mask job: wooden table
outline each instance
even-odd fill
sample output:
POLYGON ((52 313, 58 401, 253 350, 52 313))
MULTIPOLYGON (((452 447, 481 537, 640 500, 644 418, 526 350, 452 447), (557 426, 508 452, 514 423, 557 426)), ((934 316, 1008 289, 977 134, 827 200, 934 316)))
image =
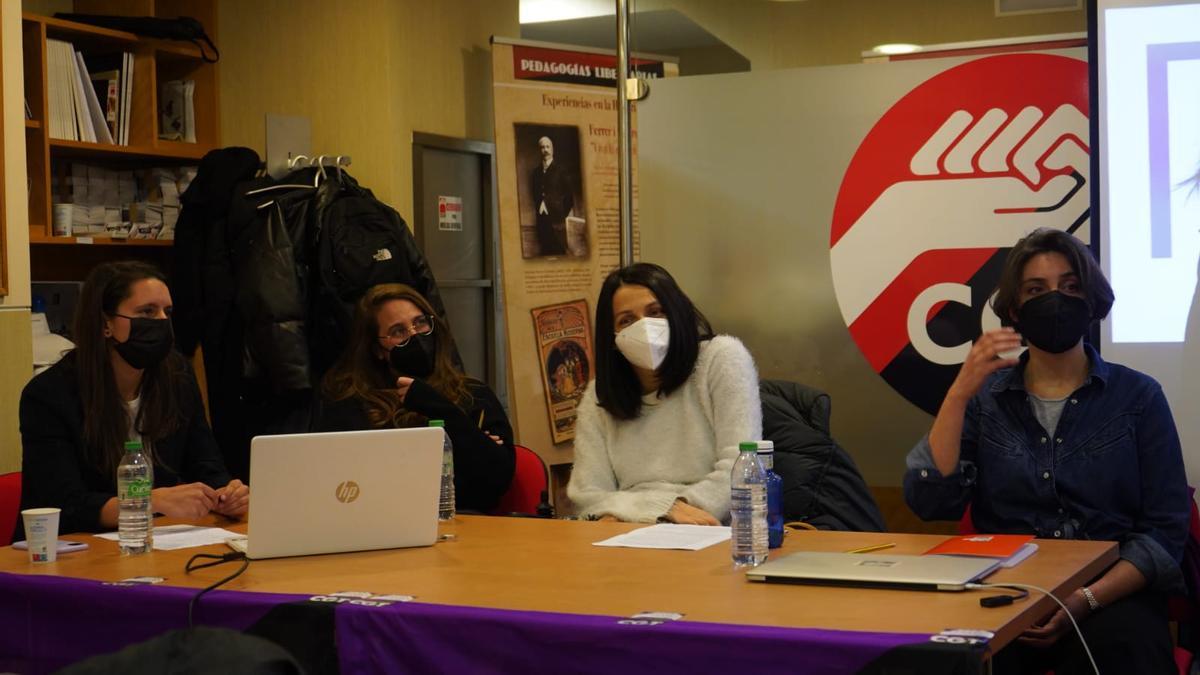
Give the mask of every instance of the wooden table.
MULTIPOLYGON (((350 591, 413 595, 417 603, 625 618, 644 610, 683 613, 681 624, 696 622, 730 625, 932 635, 949 628, 983 629, 993 633, 992 650, 1001 648, 1053 607, 1051 600, 1036 595, 1007 607, 982 609, 977 600, 987 592, 943 593, 750 583, 731 565, 728 544, 694 552, 595 547, 591 543, 637 527, 629 524, 462 516, 441 531, 455 536, 432 547, 256 561, 224 590, 308 595, 350 591)), ((28 564, 25 552, 0 549, 0 572, 113 581, 138 576, 165 576, 164 586, 200 588, 232 572, 231 564, 184 575, 184 562, 197 551, 225 552, 221 546, 121 557, 115 543, 82 534, 63 537, 89 542, 90 550, 61 557, 55 564, 28 564)), ((1038 541, 1039 551, 1016 568, 998 571, 987 581, 1033 583, 1064 596, 1117 561, 1117 547, 1112 542, 1038 541)), ((947 538, 939 535, 799 531, 788 534, 782 551, 772 552, 772 557, 800 550, 841 551, 890 541, 897 545, 887 553, 919 554, 947 538)), ((244 524, 233 524, 229 529, 244 531, 244 524)))

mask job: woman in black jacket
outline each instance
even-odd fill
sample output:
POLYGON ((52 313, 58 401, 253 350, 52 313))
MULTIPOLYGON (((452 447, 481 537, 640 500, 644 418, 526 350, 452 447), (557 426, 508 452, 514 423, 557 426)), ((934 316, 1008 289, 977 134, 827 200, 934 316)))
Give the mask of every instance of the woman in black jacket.
POLYGON ((230 516, 245 515, 249 504, 249 489, 239 481, 230 479, 206 421, 199 391, 183 357, 173 350, 173 335, 169 318, 173 303, 161 271, 142 262, 103 263, 92 270, 82 288, 74 319, 75 348, 51 368, 32 379, 24 389, 20 403, 20 426, 23 448, 22 508, 61 507, 61 532, 112 530, 117 524, 116 470, 127 440, 141 440, 154 468, 153 511, 173 518, 198 519, 211 511, 230 516))
POLYGON ((349 342, 344 353, 324 378, 322 404, 315 427, 319 431, 335 431, 426 426, 430 419, 442 419, 453 444, 456 505, 459 510, 492 511, 511 483, 515 462, 511 425, 497 397, 485 383, 468 377, 453 363, 453 343, 447 323, 435 313, 429 302, 411 287, 401 284, 383 284, 370 288, 357 305, 349 342))

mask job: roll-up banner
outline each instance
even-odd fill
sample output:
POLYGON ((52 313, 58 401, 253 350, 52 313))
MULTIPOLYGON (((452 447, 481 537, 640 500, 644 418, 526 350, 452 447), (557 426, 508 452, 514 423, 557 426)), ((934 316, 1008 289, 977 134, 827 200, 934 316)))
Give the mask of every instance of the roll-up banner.
MULTIPOLYGON (((594 372, 591 333, 595 301, 604 277, 619 265, 620 245, 618 189, 617 62, 611 51, 493 38, 493 66, 495 134, 500 227, 500 255, 506 319, 510 381, 510 408, 518 442, 535 450, 550 465, 572 462, 575 408, 594 372)), ((636 56, 631 70, 639 77, 651 80, 678 75, 677 65, 670 58, 636 56)), ((634 251, 638 251, 636 208, 636 160, 634 164, 634 251)))

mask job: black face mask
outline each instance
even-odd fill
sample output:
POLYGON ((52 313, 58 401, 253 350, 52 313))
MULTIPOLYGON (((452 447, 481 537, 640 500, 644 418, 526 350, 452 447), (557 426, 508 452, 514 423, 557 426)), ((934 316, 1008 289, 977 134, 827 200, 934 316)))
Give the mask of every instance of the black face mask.
POLYGON ((1018 311, 1017 330, 1033 346, 1043 351, 1056 354, 1064 352, 1075 346, 1086 332, 1091 322, 1091 315, 1087 303, 1081 298, 1056 291, 1052 291, 1026 301, 1018 311))
POLYGON ((393 347, 390 351, 389 356, 390 363, 395 370, 403 375, 420 378, 425 378, 432 374, 437 350, 437 345, 433 335, 413 335, 406 344, 393 347))
POLYGON ((169 354, 173 346, 173 332, 171 319, 154 319, 138 317, 126 317, 130 323, 129 335, 125 342, 116 342, 114 347, 118 354, 133 368, 141 370, 158 364, 169 354))

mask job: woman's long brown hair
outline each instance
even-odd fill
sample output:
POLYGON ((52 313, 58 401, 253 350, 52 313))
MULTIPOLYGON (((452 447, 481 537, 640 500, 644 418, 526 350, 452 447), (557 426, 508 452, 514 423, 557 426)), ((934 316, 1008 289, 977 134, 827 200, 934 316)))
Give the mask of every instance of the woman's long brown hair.
POLYGON ((467 386, 467 378, 453 363, 454 348, 447 323, 436 314, 428 301, 414 289, 404 284, 380 284, 369 289, 357 304, 349 342, 346 349, 323 379, 324 396, 336 402, 354 397, 363 402, 370 423, 376 427, 404 427, 419 426, 426 421, 424 417, 403 407, 395 386, 396 375, 386 362, 380 363, 376 348, 381 330, 376 317, 379 310, 385 303, 396 300, 408 300, 430 318, 437 347, 432 374, 425 379, 426 383, 460 408, 470 405, 472 397, 467 386))
MULTIPOLYGON (((129 297, 133 283, 148 279, 166 280, 162 272, 152 265, 137 261, 101 263, 89 273, 82 287, 73 322, 73 336, 77 344, 68 358, 74 358, 84 421, 83 433, 88 459, 98 471, 115 479, 117 466, 124 452, 124 443, 129 439, 130 423, 128 410, 117 388, 111 362, 110 339, 103 336, 105 320, 114 316, 120 303, 129 297)), ((144 369, 139 394, 141 401, 133 424, 142 437, 145 455, 153 464, 155 443, 179 429, 184 422, 177 394, 177 381, 187 371, 183 357, 173 350, 163 361, 144 369)))

